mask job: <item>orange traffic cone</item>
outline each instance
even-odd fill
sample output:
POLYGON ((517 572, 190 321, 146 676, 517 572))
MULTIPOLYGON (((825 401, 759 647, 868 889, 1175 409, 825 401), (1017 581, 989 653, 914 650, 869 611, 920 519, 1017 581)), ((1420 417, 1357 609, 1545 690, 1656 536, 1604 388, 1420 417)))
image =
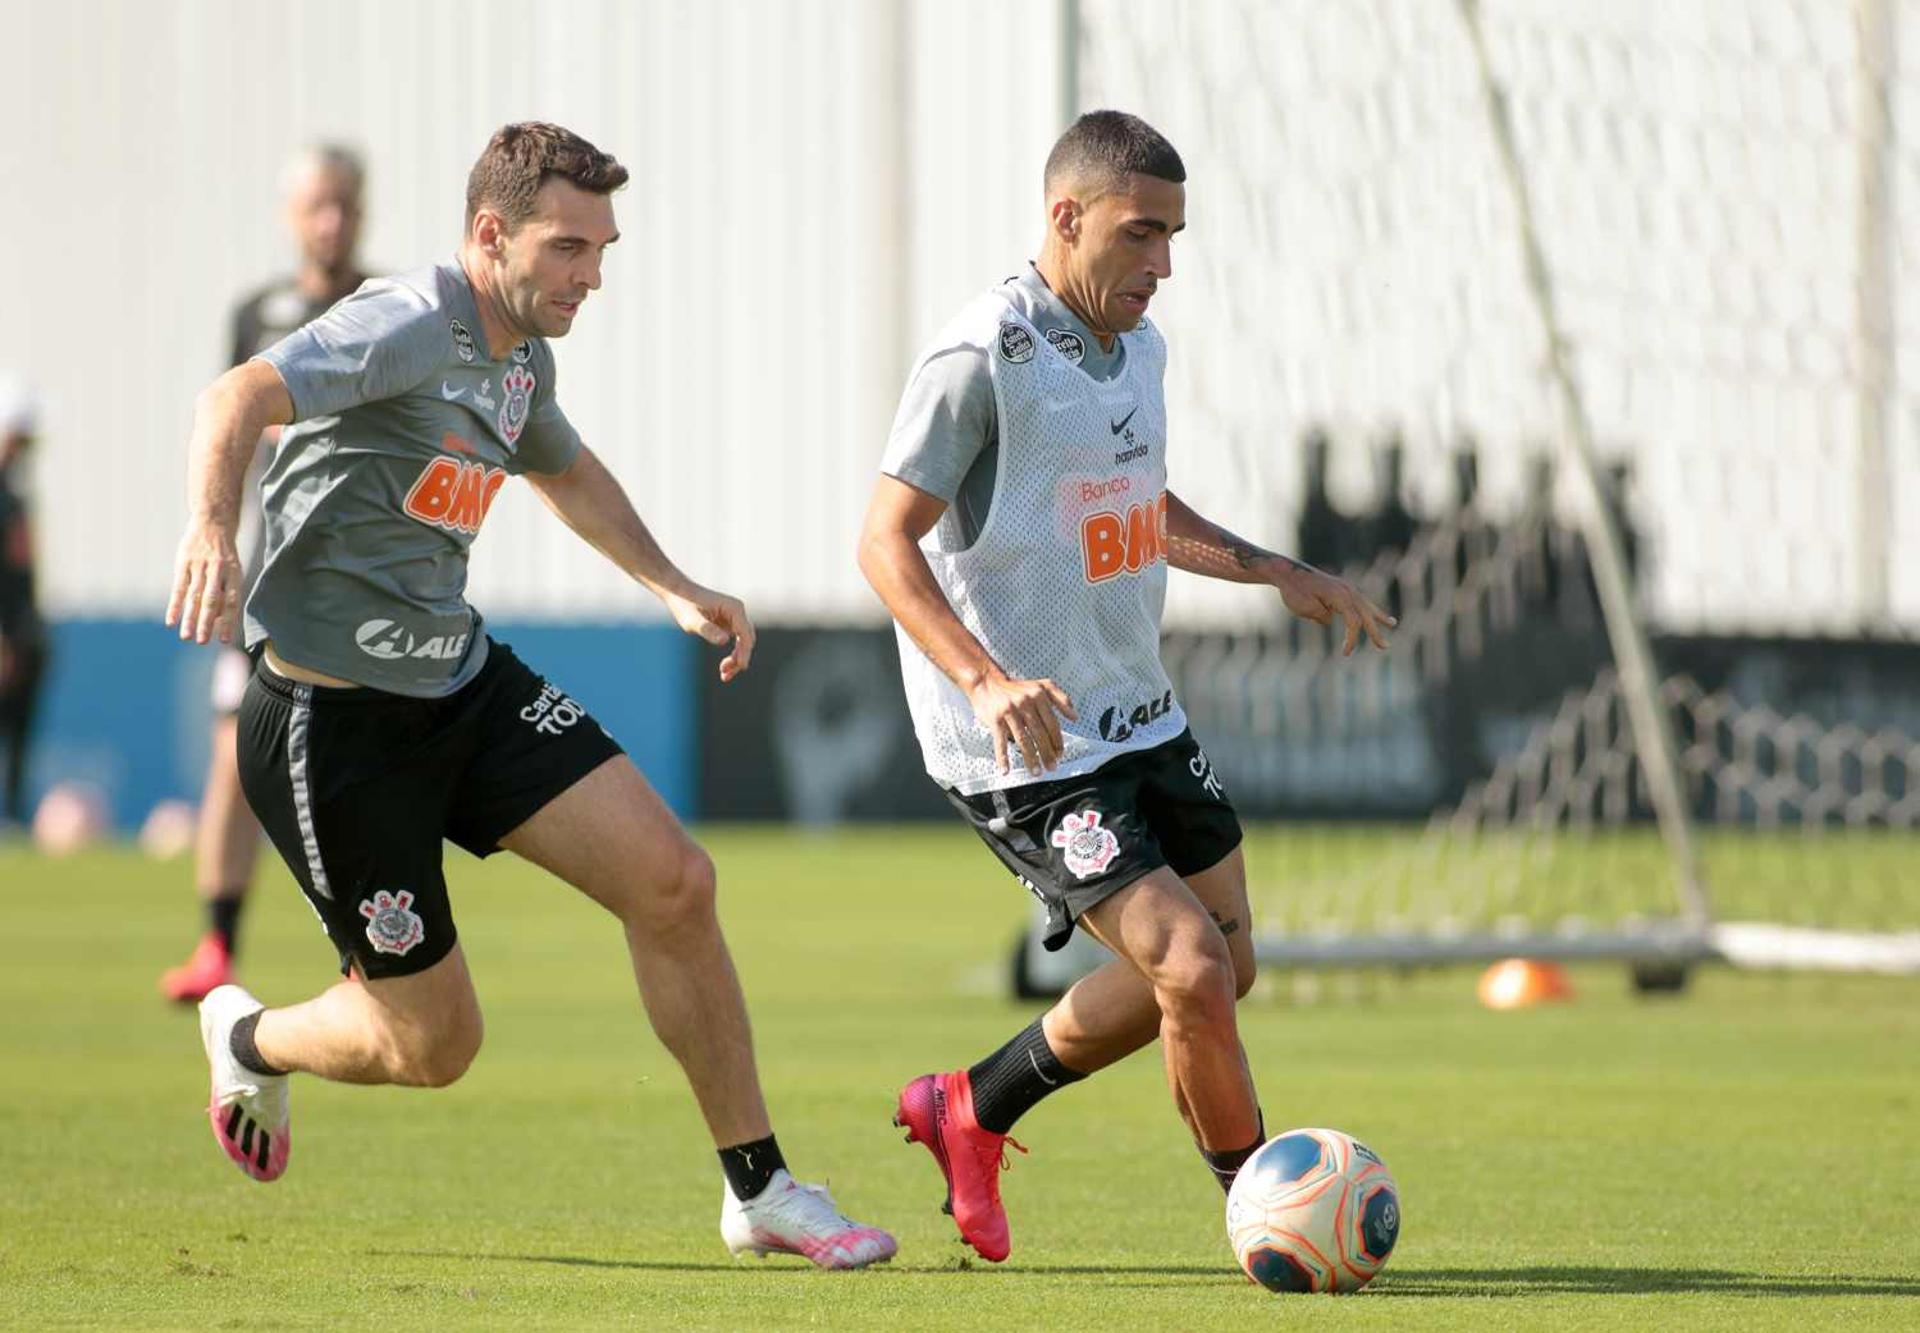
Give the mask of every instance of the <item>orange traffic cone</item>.
POLYGON ((1517 1009, 1551 1001, 1572 999, 1572 990, 1563 967, 1555 963, 1521 958, 1512 958, 1493 964, 1482 974, 1477 987, 1478 999, 1488 1008, 1499 1010, 1517 1009))

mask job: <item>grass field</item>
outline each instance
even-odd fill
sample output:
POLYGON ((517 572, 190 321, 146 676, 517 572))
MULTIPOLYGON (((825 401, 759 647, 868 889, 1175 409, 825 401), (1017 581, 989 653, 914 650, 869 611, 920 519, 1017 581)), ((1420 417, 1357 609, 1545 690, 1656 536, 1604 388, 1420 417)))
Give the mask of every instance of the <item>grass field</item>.
MULTIPOLYGON (((112 851, 54 863, 0 848, 0 894, 11 955, 0 985, 0 1323, 20 1327, 630 1326, 692 1328, 1136 1328, 1398 1326, 1434 1329, 1920 1327, 1920 982, 1706 974, 1679 1000, 1635 1001, 1618 968, 1577 972, 1575 1004, 1502 1016, 1475 1007, 1466 971, 1368 983, 1361 1002, 1300 1005, 1254 996, 1242 1021, 1271 1127, 1326 1123, 1361 1135, 1397 1174, 1407 1219, 1393 1263, 1360 1297, 1271 1298, 1237 1278, 1223 1240, 1220 1196, 1180 1129, 1149 1055, 1042 1104, 1017 1131, 1032 1150, 1005 1179, 1016 1249, 1004 1267, 963 1263, 930 1161, 888 1124, 894 1090, 913 1073, 971 1061, 1027 1019, 994 985, 1025 897, 960 829, 822 835, 716 830, 725 916, 756 1019, 761 1058, 783 1147, 803 1175, 828 1179, 848 1211, 895 1229, 902 1251, 890 1269, 836 1276, 777 1261, 732 1263, 716 1238, 721 1181, 682 1081, 639 1017, 617 934, 593 907, 520 865, 450 855, 456 910, 488 1014, 488 1045, 464 1082, 438 1093, 299 1084, 294 1159, 285 1180, 249 1183, 218 1153, 203 1119, 204 1067, 191 1014, 160 1003, 153 977, 190 942, 187 870, 112 851)), ((329 980, 329 948, 276 865, 247 924, 245 977, 269 1003, 298 999, 329 980)), ((1255 841, 1268 883, 1283 871, 1284 833, 1255 841)))

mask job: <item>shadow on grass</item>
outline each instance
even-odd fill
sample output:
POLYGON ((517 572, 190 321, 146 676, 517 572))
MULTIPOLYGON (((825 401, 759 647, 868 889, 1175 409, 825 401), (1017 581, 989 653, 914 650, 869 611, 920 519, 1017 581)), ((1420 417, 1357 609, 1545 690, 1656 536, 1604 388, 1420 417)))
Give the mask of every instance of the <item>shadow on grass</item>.
MULTIPOLYGON (((1742 1296, 1888 1296, 1920 1298, 1920 1276, 1803 1277, 1723 1270, 1541 1265, 1515 1268, 1390 1269, 1366 1292, 1369 1299, 1385 1297, 1534 1297, 1561 1294, 1616 1294, 1702 1293, 1742 1296)), ((1246 1280, 1232 1268, 1220 1265, 1136 1264, 1014 1266, 1010 1268, 955 1261, 936 1267, 897 1265, 890 1270, 919 1277, 994 1274, 1014 1279, 1067 1276, 1209 1278, 1239 1285, 1246 1280)), ((695 1273, 753 1271, 775 1274, 798 1271, 790 1266, 748 1266, 736 1262, 624 1259, 555 1254, 488 1253, 428 1250, 389 1250, 374 1252, 385 1257, 454 1260, 469 1263, 508 1262, 626 1271, 695 1273)))
MULTIPOLYGON (((744 1272, 790 1273, 798 1270, 790 1266, 750 1265, 737 1261, 690 1261, 602 1258, 575 1255, 465 1252, 433 1250, 380 1250, 368 1252, 377 1257, 452 1260, 470 1263, 511 1262, 613 1270, 698 1273, 709 1272, 744 1272)), ((1234 1268, 1226 1265, 1051 1265, 1006 1267, 956 1259, 936 1267, 896 1263, 878 1267, 875 1271, 909 1272, 916 1276, 998 1274, 1015 1277, 1148 1275, 1174 1277, 1209 1277, 1237 1283, 1245 1281, 1234 1268)))
POLYGON ((1601 1294, 1700 1293, 1764 1296, 1920 1296, 1920 1278, 1897 1276, 1795 1276, 1708 1269, 1571 1266, 1533 1266, 1516 1268, 1388 1269, 1370 1293, 1379 1296, 1412 1297, 1455 1296, 1484 1297, 1520 1297, 1562 1293, 1601 1294))

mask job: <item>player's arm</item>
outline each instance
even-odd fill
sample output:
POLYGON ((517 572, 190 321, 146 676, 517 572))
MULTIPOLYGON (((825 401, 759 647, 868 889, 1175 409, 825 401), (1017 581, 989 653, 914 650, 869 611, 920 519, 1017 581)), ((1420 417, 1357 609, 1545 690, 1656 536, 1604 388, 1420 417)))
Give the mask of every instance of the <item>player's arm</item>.
POLYGON ((177 554, 175 574, 164 623, 178 626, 181 638, 204 644, 215 635, 223 642, 232 642, 242 579, 236 543, 243 480, 263 430, 293 421, 293 401, 277 369, 265 361, 251 360, 225 373, 197 397, 190 440, 188 471, 188 524, 177 554))
MULTIPOLYGON (((261 346, 262 330, 259 319, 260 297, 246 301, 234 311, 230 332, 229 367, 239 367, 254 356, 261 346)), ((258 450, 271 449, 277 442, 281 426, 275 425, 264 431, 258 445, 258 450)))
POLYGON ((693 583, 665 554, 632 505, 620 483, 590 449, 581 443, 563 472, 547 474, 527 472, 527 479, 544 503, 577 534, 662 601, 679 627, 717 645, 731 644, 731 650, 718 666, 721 681, 729 681, 748 668, 756 636, 742 601, 693 583))
POLYGON ((966 695, 978 719, 992 734, 999 771, 1009 772, 1009 746, 1019 744, 1030 772, 1048 771, 1057 765, 1065 744, 1058 717, 1078 718, 1070 696, 1052 680, 1012 680, 960 620, 936 580, 919 544, 945 511, 947 502, 884 473, 878 480, 864 522, 858 553, 859 567, 894 618, 935 665, 966 695))
POLYGON ((1326 626, 1337 616, 1345 622, 1344 654, 1352 654, 1362 632, 1376 649, 1387 648, 1386 631, 1396 626, 1396 620, 1357 591, 1350 582, 1292 558, 1262 549, 1204 518, 1170 491, 1167 495, 1167 551, 1169 563, 1176 569, 1233 582, 1272 585, 1280 591, 1285 606, 1294 614, 1326 626))
POLYGON ((344 411, 361 404, 394 397, 418 385, 446 354, 448 334, 443 318, 414 294, 398 286, 358 294, 217 379, 197 400, 189 463, 189 524, 182 541, 166 620, 180 625, 181 637, 204 643, 216 632, 222 642, 232 642, 243 576, 235 545, 243 482, 259 438, 266 429, 344 411))

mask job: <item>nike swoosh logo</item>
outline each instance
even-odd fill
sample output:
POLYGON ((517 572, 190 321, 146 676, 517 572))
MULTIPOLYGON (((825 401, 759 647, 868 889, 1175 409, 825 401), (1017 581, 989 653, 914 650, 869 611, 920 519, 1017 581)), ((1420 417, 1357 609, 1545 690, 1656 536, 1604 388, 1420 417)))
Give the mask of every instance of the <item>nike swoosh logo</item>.
POLYGON ((1138 405, 1117 423, 1110 422, 1111 433, 1117 436, 1124 430, 1138 409, 1138 405))
POLYGON ((466 391, 460 387, 450 386, 444 379, 440 391, 444 400, 451 401, 456 400, 466 391))

